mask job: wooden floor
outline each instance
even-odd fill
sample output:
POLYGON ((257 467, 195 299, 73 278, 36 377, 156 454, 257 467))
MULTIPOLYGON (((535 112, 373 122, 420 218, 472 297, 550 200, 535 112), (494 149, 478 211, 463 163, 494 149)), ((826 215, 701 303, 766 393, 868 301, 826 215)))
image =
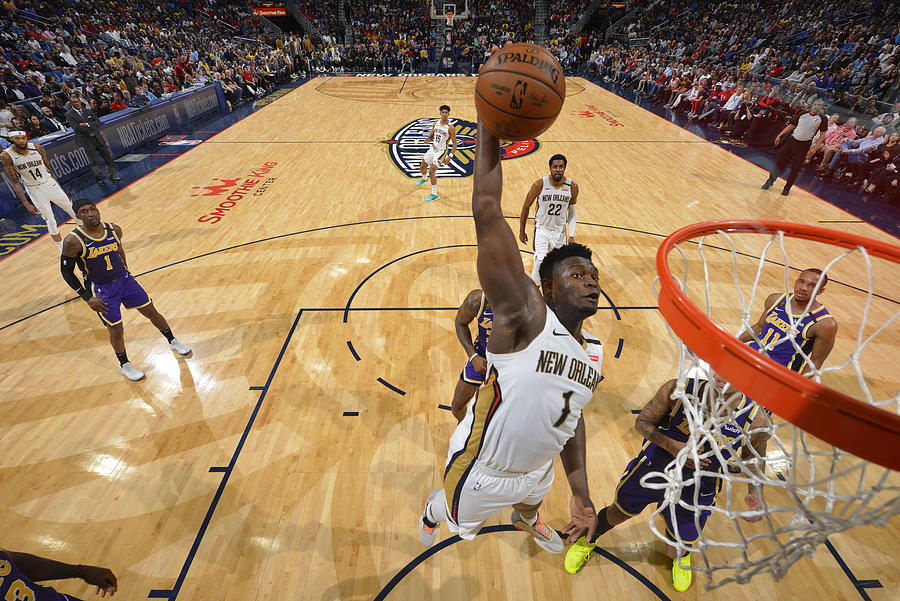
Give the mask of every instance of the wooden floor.
MULTIPOLYGON (((101 218, 121 225, 131 268, 193 356, 178 358, 151 324, 133 310, 124 316, 129 357, 148 377, 137 384, 122 379, 101 322, 73 295, 60 277, 56 247, 42 239, 2 262, 0 421, 4 450, 0 472, 2 546, 72 562, 108 565, 118 574, 122 599, 243 600, 684 599, 900 599, 900 520, 832 536, 830 541, 854 577, 883 585, 860 592, 824 546, 777 582, 767 576, 704 593, 701 579, 685 595, 674 592, 663 546, 649 531, 646 514, 605 534, 601 544, 620 561, 596 557, 574 578, 563 571, 562 557, 541 552, 520 532, 499 531, 448 546, 421 561, 416 523, 428 491, 438 486, 453 419, 445 409, 466 358, 454 335, 454 309, 476 284, 470 178, 440 178, 438 202, 422 203, 427 191, 392 165, 385 140, 414 119, 437 116, 438 104, 450 104, 453 118, 475 121, 472 78, 321 78, 301 87, 102 202, 101 218)), ((548 156, 561 151, 569 158, 567 174, 580 184, 578 239, 593 247, 607 301, 588 326, 605 345, 604 380, 586 414, 591 495, 599 507, 610 502, 620 472, 640 446, 631 414, 675 371, 672 342, 654 303, 655 252, 663 236, 682 225, 717 218, 769 218, 836 227, 896 243, 895 239, 797 188, 789 198, 760 190, 763 170, 581 79, 572 79, 563 113, 533 154, 504 162, 504 211, 515 217, 531 182, 547 173, 548 156)), ((822 298, 842 324, 833 363, 853 351, 864 299, 859 268, 841 268, 822 298)), ((865 357, 876 394, 885 399, 899 390, 900 341, 895 324, 865 357)), ((731 263, 718 256, 716 315, 729 330, 736 330, 741 316, 727 294, 731 263)), ((568 492, 560 465, 543 513, 557 529, 568 521, 568 492)), ((875 265, 876 292, 900 300, 897 268, 875 265)), ((821 245, 794 256, 794 267, 820 266, 837 253, 821 245)), ((896 310, 896 302, 876 300, 871 312, 882 319, 896 310)), ((762 281, 765 290, 780 288, 784 274, 775 267, 762 281)), ((73 580, 59 589, 86 598, 88 589, 73 580)), ((853 379, 835 376, 831 385, 852 390, 853 379)), ((766 294, 759 292, 751 310, 755 317, 766 294)), ((740 241, 751 255, 763 244, 740 241)), ((487 523, 506 524, 507 511, 487 523)))

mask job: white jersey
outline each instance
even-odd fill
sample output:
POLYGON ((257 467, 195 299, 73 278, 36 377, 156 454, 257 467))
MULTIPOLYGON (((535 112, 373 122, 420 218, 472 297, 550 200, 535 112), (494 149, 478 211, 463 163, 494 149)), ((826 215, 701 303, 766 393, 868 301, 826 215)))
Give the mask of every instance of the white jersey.
POLYGON ((487 351, 488 367, 486 379, 451 439, 445 479, 463 473, 465 466, 476 461, 490 469, 511 473, 523 473, 546 468, 573 435, 583 409, 591 399, 601 378, 602 348, 600 342, 584 332, 585 348, 565 329, 556 315, 548 308, 544 327, 537 337, 523 350, 511 353, 497 354, 487 351))
POLYGON ((535 217, 535 226, 554 231, 564 231, 568 215, 568 208, 572 195, 572 182, 571 178, 566 178, 562 186, 558 189, 551 184, 549 176, 543 176, 542 181, 543 187, 537 198, 537 211, 535 217))
POLYGON ((40 185, 52 180, 40 154, 33 143, 28 143, 27 148, 27 154, 23 155, 16 151, 12 145, 3 151, 12 159, 14 166, 21 179, 22 183, 27 186, 33 186, 40 185))
POLYGON ((450 127, 453 127, 448 121, 448 124, 442 124, 439 119, 433 128, 433 137, 430 143, 432 151, 439 153, 441 156, 447 150, 450 137, 450 127))

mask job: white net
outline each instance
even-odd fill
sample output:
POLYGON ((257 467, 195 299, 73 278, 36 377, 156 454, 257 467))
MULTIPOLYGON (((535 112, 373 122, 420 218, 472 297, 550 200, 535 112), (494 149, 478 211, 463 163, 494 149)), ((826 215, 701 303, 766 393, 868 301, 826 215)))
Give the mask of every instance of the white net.
MULTIPOLYGON (((708 574, 707 589, 734 581, 742 583, 767 572, 780 580, 795 562, 812 554, 828 536, 861 525, 882 525, 900 510, 900 473, 875 465, 823 442, 776 416, 762 413, 761 426, 740 425, 733 396, 711 386, 704 387, 701 399, 685 390, 688 379, 711 377, 705 362, 693 353, 669 328, 677 347, 678 369, 675 396, 682 399, 690 430, 688 444, 663 471, 650 474, 641 482, 645 486, 664 490, 665 499, 650 521, 654 534, 684 552, 696 553, 692 569, 708 574), (700 534, 696 540, 679 533, 677 519, 668 537, 656 515, 674 517, 676 508, 687 510, 694 527, 700 534), (742 429, 744 450, 729 459, 723 452, 723 434, 730 426, 742 429), (753 510, 745 501, 750 487, 761 487, 761 507, 753 510), (732 469, 695 468, 705 457, 732 469), (701 496, 713 486, 722 487, 711 506, 701 496)), ((788 238, 781 232, 768 235, 718 233, 678 244, 669 256, 669 268, 682 290, 712 321, 729 332, 749 331, 764 354, 773 353, 778 345, 789 345, 809 378, 894 414, 900 413, 900 354, 896 326, 900 311, 898 296, 900 272, 896 264, 875 259, 862 247, 848 250, 826 244, 788 238), (819 267, 830 281, 820 278, 806 309, 817 299, 827 306, 839 324, 835 346, 824 365, 818 369, 803 345, 801 322, 805 311, 795 315, 787 310, 789 327, 785 336, 762 341, 752 330, 769 295, 790 294, 802 269, 819 267)), ((778 413, 777 399, 763 403, 778 413)))

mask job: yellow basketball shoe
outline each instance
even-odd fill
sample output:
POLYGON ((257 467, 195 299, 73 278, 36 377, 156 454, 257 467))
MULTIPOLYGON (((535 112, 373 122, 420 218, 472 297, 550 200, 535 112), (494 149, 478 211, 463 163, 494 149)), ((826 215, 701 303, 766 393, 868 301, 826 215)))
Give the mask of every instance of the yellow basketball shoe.
POLYGON ((674 560, 672 569, 673 579, 673 585, 676 591, 681 592, 687 591, 692 582, 692 573, 690 569, 691 564, 689 555, 685 555, 679 559, 674 560))
POLYGON ((570 547, 566 554, 564 563, 566 571, 571 574, 577 573, 585 564, 591 556, 593 550, 596 546, 596 543, 587 543, 583 535, 570 547))

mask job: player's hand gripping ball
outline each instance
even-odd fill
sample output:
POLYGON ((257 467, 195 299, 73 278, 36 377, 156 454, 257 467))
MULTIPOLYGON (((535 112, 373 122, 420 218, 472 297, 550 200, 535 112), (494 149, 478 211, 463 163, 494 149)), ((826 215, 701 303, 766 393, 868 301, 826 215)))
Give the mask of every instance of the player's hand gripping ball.
POLYGON ((498 138, 515 141, 531 139, 546 131, 555 120, 562 108, 565 97, 565 79, 561 66, 549 51, 538 45, 527 43, 514 43, 494 51, 479 71, 475 91, 475 103, 478 114, 485 126, 498 138))

